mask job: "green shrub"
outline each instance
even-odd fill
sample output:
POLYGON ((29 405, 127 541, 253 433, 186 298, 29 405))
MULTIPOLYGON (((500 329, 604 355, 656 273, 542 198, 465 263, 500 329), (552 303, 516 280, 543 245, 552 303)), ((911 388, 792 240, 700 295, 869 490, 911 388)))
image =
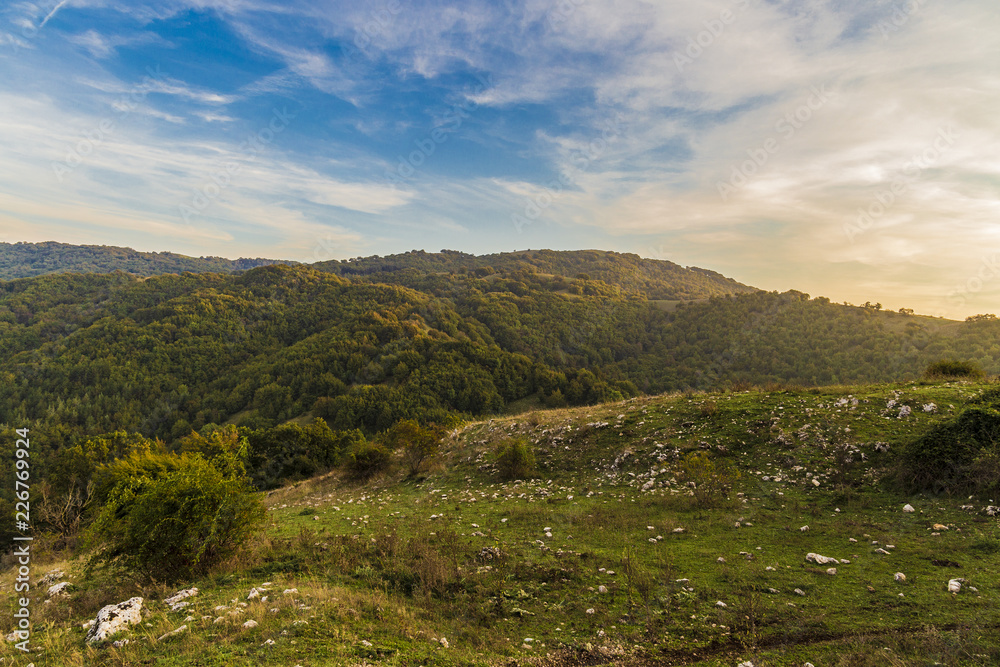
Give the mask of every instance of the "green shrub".
POLYGON ((535 457, 525 438, 517 438, 501 445, 497 450, 496 461, 501 477, 506 480, 523 479, 531 476, 535 468, 535 457))
POLYGON ((375 442, 364 442, 355 446, 350 453, 348 459, 348 468, 352 475, 358 478, 364 479, 388 469, 391 459, 391 452, 382 444, 375 442))
POLYGON ((994 383, 975 396, 969 399, 968 403, 976 405, 984 405, 996 408, 1000 408, 1000 384, 994 383))
POLYGON ((725 461, 714 458, 704 451, 689 453, 684 459, 681 466, 681 473, 684 480, 691 486, 696 505, 703 508, 718 506, 728 501, 730 493, 734 485, 740 476, 739 471, 725 461))
POLYGON ((129 486, 136 489, 154 480, 176 472, 181 464, 182 457, 169 452, 139 451, 125 457, 100 466, 93 475, 93 500, 96 506, 103 507, 110 501, 115 491, 121 487, 129 486))
POLYGON ((929 365, 925 371, 924 376, 928 379, 955 378, 961 378, 982 379, 985 375, 984 371, 972 362, 955 360, 940 360, 929 365))
POLYGON ((904 487, 911 492, 955 493, 1000 491, 1000 410, 988 407, 970 407, 953 420, 938 425, 905 447, 902 453, 897 474, 904 487))
POLYGON ((263 505, 244 477, 225 473, 199 454, 173 455, 173 461, 156 472, 139 460, 133 467, 144 470, 142 476, 122 480, 115 486, 90 532, 92 538, 104 543, 89 564, 89 568, 100 563, 119 565, 146 578, 171 582, 206 573, 213 566, 232 556, 248 539, 264 517, 263 505))

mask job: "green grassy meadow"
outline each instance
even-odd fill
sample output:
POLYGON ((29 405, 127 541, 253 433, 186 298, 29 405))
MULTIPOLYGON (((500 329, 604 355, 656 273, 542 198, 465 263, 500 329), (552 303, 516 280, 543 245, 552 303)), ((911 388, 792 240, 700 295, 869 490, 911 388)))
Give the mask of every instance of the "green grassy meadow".
MULTIPOLYGON (((4 642, 0 665, 29 665, 302 665, 718 665, 975 665, 1000 665, 1000 520, 986 511, 998 498, 901 494, 886 482, 900 449, 934 424, 949 418, 986 385, 942 382, 646 397, 592 407, 541 411, 468 424, 451 432, 427 470, 412 479, 402 466, 365 482, 344 478, 339 471, 267 493, 267 529, 236 558, 205 579, 175 585, 127 583, 108 571, 84 578, 84 559, 51 552, 36 555, 34 578, 60 568, 76 586, 69 596, 44 603, 45 588, 34 589, 32 655, 25 656, 4 642), (143 623, 113 637, 131 640, 124 646, 85 647, 83 625, 100 607, 141 594, 149 612, 143 623), (502 481, 494 455, 499 444, 523 437, 536 455, 536 474, 527 480, 502 481), (201 589, 182 610, 170 611, 162 599, 190 585, 201 589), (807 562, 809 552, 839 560, 836 565, 807 562), (965 579, 959 594, 946 589, 954 578, 965 579), (174 637, 160 638, 184 624, 188 628, 174 637)), ((0 584, 0 630, 9 633, 14 604, 12 563, 5 562, 0 584)))

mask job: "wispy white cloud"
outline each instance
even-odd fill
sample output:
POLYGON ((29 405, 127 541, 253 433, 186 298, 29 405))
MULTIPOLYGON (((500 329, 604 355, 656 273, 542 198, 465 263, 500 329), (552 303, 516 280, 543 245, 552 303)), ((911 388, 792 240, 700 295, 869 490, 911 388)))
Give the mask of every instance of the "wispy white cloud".
MULTIPOLYGON (((298 255, 309 254, 316 239, 335 232, 343 247, 357 249, 363 245, 363 234, 324 222, 322 211, 339 210, 351 216, 384 213, 407 202, 409 196, 382 184, 344 180, 292 162, 276 145, 258 155, 251 155, 232 144, 178 140, 166 142, 143 125, 122 123, 98 137, 93 130, 102 126, 100 117, 70 116, 47 100, 8 96, 0 100, 0 128, 12 139, 0 159, 0 178, 26 186, 0 197, 5 237, 20 228, 14 220, 77 225, 105 237, 117 229, 127 238, 140 238, 146 248, 158 238, 161 246, 177 239, 188 245, 220 243, 227 247, 239 239, 257 238, 258 252, 266 247, 297 248, 298 255), (212 183, 212 175, 228 164, 239 164, 239 170, 219 196, 187 221, 179 210, 212 183), (78 156, 79 164, 66 155, 78 156)), ((154 117, 167 115, 148 112, 154 117)))
POLYGON ((93 57, 97 59, 106 59, 117 54, 117 48, 124 46, 134 46, 154 44, 165 45, 166 41, 151 32, 143 32, 129 36, 103 34, 94 29, 89 29, 82 33, 73 35, 68 38, 71 43, 81 46, 93 57))

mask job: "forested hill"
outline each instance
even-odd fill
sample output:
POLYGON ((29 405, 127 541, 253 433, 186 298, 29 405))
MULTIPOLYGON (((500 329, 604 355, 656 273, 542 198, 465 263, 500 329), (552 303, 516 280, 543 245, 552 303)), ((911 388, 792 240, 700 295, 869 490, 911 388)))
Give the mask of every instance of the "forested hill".
MULTIPOLYGON (((311 266, 319 270, 366 282, 396 284, 440 294, 450 275, 472 273, 479 277, 502 273, 528 272, 561 279, 567 288, 576 277, 601 281, 628 293, 642 294, 653 300, 695 300, 730 294, 750 292, 754 289, 713 271, 692 267, 686 268, 668 261, 641 258, 637 255, 593 250, 583 251, 534 250, 478 256, 449 250, 433 253, 416 251, 383 257, 376 256, 318 263, 311 266)), ((171 273, 232 273, 273 264, 296 265, 295 261, 256 258, 231 260, 219 257, 191 257, 169 252, 141 252, 125 247, 72 245, 54 242, 0 244, 0 281, 57 273, 109 273, 118 270, 146 277, 171 273)))
POLYGON ((210 424, 236 423, 261 428, 298 418, 324 417, 335 429, 376 433, 407 417, 425 422, 485 416, 535 405, 586 404, 645 393, 781 382, 805 385, 872 382, 916 378, 931 361, 951 357, 975 361, 991 374, 1000 372, 1000 321, 954 322, 835 304, 797 292, 780 294, 757 291, 664 308, 664 304, 587 277, 567 278, 528 271, 434 275, 441 296, 401 286, 355 281, 306 266, 271 265, 236 274, 170 274, 145 279, 127 274, 57 274, 0 283, 0 424, 32 426, 58 440, 121 429, 174 440, 210 424))
POLYGON ((276 263, 297 264, 291 261, 256 258, 252 259, 244 258, 233 260, 217 257, 202 257, 196 258, 169 252, 142 252, 124 247, 89 245, 73 245, 54 242, 30 243, 19 242, 14 244, 0 243, 0 280, 8 280, 54 273, 108 273, 119 270, 143 276, 150 276, 171 273, 191 272, 200 273, 207 272, 230 273, 276 263))
POLYGON ((528 272, 571 280, 580 276, 618 287, 625 292, 645 294, 647 298, 655 300, 693 300, 728 294, 751 292, 755 289, 712 271, 695 267, 686 268, 669 261, 642 258, 637 255, 595 250, 569 251, 534 250, 478 256, 450 250, 433 253, 416 250, 406 253, 382 257, 378 256, 316 263, 315 268, 348 277, 375 282, 400 284, 422 289, 441 289, 437 277, 443 274, 470 273, 483 277, 499 272, 528 272))

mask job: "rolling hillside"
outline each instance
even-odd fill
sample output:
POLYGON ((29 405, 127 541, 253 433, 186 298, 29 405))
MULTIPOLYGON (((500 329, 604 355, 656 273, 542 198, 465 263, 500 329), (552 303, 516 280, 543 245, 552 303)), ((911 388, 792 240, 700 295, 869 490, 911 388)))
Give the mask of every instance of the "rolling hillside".
MULTIPOLYGON (((361 482, 339 470, 273 492, 265 499, 270 513, 260 536, 209 575, 171 582, 132 582, 113 570, 85 574, 86 553, 58 552, 34 564, 35 580, 52 573, 47 583, 34 589, 34 664, 87 665, 406 665, 538 667, 696 665, 704 667, 834 665, 857 667, 943 665, 986 667, 1000 661, 997 570, 1000 565, 1000 509, 986 497, 932 496, 895 489, 890 481, 901 451, 996 388, 969 383, 909 383, 819 390, 720 393, 661 396, 468 423, 452 431, 420 477, 410 477, 398 452, 384 472, 361 482), (141 595, 144 621, 91 646, 82 627, 101 607, 141 595), (519 479, 506 479, 496 451, 516 440, 535 453, 537 466, 519 479), (65 596, 44 605, 45 588, 58 580, 72 584, 65 596), (180 591, 190 596, 175 610, 164 600, 180 591)), ((7 642, 0 654, 10 664, 27 664, 7 642)), ((8 597, 0 631, 12 629, 13 603, 8 597)), ((0 574, 0 586, 10 591, 17 570, 0 574)))
POLYGON ((0 398, 0 423, 35 422, 81 434, 127 429, 172 440, 214 422, 269 426, 297 417, 322 416, 337 428, 377 432, 404 418, 442 422, 448 415, 469 418, 531 407, 577 405, 673 390, 774 383, 809 385, 885 381, 918 376, 931 361, 952 357, 969 360, 991 373, 1000 372, 1000 321, 935 324, 922 318, 834 304, 796 292, 780 294, 757 291, 713 298, 664 311, 657 302, 584 275, 573 279, 519 270, 427 275, 425 289, 344 278, 308 267, 272 265, 233 275, 191 273, 143 278, 126 274, 59 274, 0 283, 0 374, 6 386, 0 398))

